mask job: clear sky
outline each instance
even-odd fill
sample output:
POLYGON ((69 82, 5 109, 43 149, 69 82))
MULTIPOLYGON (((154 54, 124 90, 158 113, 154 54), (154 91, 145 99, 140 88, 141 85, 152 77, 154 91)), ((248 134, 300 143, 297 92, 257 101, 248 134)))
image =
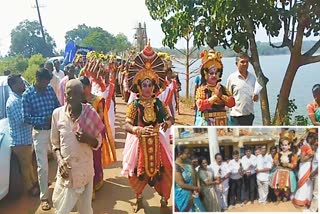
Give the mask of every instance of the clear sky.
MULTIPOLYGON (((133 41, 134 29, 139 22, 146 22, 147 28, 147 33, 153 47, 162 47, 161 42, 164 36, 160 26, 160 22, 152 20, 145 4, 145 0, 91 0, 85 1, 81 0, 38 0, 40 6, 40 10, 44 27, 56 42, 58 49, 64 49, 65 45, 65 41, 64 37, 66 32, 75 28, 80 24, 86 24, 87 26, 100 27, 115 35, 120 32, 125 34, 132 43, 133 41)), ((38 20, 37 11, 35 7, 35 0, 8 0, 6 3, 1 5, 0 12, 0 54, 3 55, 8 52, 10 45, 10 36, 11 30, 15 28, 20 22, 26 19, 31 20, 38 20)), ((265 35, 264 30, 259 30, 255 38, 259 41, 268 41, 268 37, 265 35)), ((183 42, 178 42, 178 47, 183 47, 183 42)))

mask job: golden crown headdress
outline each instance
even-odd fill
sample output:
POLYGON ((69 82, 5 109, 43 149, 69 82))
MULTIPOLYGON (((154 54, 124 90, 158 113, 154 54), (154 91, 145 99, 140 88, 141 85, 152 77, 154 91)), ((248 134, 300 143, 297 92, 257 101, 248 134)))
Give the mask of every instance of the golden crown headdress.
POLYGON ((200 73, 203 80, 207 80, 208 75, 208 71, 213 68, 215 68, 217 72, 220 72, 219 78, 223 77, 222 76, 223 68, 222 60, 221 62, 222 57, 221 53, 213 50, 207 51, 208 50, 204 50, 200 55, 202 62, 200 73))
POLYGON ((204 50, 201 54, 202 62, 202 68, 205 69, 205 68, 209 69, 214 66, 218 69, 222 69, 223 67, 222 60, 221 62, 222 57, 221 53, 213 50, 207 51, 208 50, 204 50))
POLYGON ((285 131, 287 132, 282 133, 280 136, 280 142, 287 141, 290 143, 292 143, 294 139, 293 133, 291 132, 285 131))
POLYGON ((159 85, 162 85, 165 80, 166 73, 165 70, 165 66, 164 62, 156 53, 152 48, 150 45, 150 40, 149 40, 143 51, 142 51, 136 55, 133 62, 130 66, 128 70, 128 81, 131 92, 132 91, 136 93, 139 93, 138 87, 140 82, 141 82, 146 79, 149 79, 154 81, 156 85, 155 88, 155 92, 159 90, 159 85))

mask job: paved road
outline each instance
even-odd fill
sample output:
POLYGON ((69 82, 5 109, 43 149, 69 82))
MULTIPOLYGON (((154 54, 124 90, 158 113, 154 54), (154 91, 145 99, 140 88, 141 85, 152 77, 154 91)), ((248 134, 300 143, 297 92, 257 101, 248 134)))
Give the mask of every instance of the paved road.
MULTIPOLYGON (((123 150, 126 134, 121 128, 124 122, 126 109, 126 105, 121 98, 116 98, 117 105, 116 122, 116 149, 118 161, 111 166, 104 170, 104 180, 105 182, 103 188, 96 194, 96 198, 93 202, 93 206, 94 214, 123 214, 132 213, 131 203, 134 203, 134 194, 129 185, 127 178, 120 175, 121 169, 122 152, 123 150)), ((46 212, 42 211, 39 205, 40 203, 38 198, 31 198, 24 194, 20 199, 14 201, 6 199, 0 201, 0 214, 53 214, 54 210, 52 209, 46 212)), ((169 209, 160 210, 160 197, 153 189, 147 186, 143 194, 144 198, 143 202, 144 208, 139 211, 138 214, 167 214, 172 213, 172 202, 169 201, 169 209)), ((56 162, 53 160, 49 162, 49 169, 50 171, 49 176, 51 181, 54 181, 56 170, 57 169, 56 162)), ((52 195, 54 184, 54 182, 50 187, 50 194, 52 195)))

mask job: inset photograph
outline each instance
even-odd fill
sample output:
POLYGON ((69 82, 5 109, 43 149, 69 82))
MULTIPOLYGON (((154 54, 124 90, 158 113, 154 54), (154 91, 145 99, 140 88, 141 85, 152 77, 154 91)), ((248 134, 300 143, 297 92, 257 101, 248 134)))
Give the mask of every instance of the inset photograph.
POLYGON ((318 143, 319 133, 318 128, 296 127, 263 127, 245 128, 185 127, 175 127, 174 134, 175 159, 174 182, 174 211, 179 212, 314 212, 318 211, 318 143))

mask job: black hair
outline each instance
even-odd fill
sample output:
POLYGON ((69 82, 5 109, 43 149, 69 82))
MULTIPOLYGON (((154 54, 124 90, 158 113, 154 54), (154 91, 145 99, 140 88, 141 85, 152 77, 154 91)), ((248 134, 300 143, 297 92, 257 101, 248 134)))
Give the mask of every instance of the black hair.
POLYGON ((180 156, 180 155, 184 153, 184 151, 188 148, 186 146, 182 145, 176 145, 175 148, 175 154, 176 158, 180 156))
POLYGON ((315 92, 316 90, 320 90, 320 84, 315 84, 312 88, 312 92, 315 92))
POLYGON ((269 150, 270 152, 275 149, 276 151, 277 149, 277 147, 275 146, 271 146, 269 150))
POLYGON ((4 73, 5 76, 9 76, 11 73, 11 71, 9 70, 5 70, 4 73))
POLYGON ((52 75, 46 68, 42 68, 36 72, 36 79, 39 80, 46 80, 50 81, 52 79, 52 75))
POLYGON ((234 150, 232 153, 232 155, 239 155, 239 151, 238 150, 234 150))
POLYGON ((218 158, 216 157, 220 155, 222 158, 222 154, 220 153, 216 153, 215 156, 215 160, 218 158))
POLYGON ((236 62, 237 64, 239 60, 244 58, 248 58, 249 60, 249 57, 247 53, 241 52, 237 54, 236 58, 236 62))
POLYGON ((73 69, 75 70, 75 66, 71 63, 68 63, 70 64, 66 65, 64 69, 66 70, 64 71, 71 71, 69 70, 73 69))
POLYGON ((89 78, 85 76, 80 76, 79 79, 84 86, 90 86, 91 84, 89 78))
POLYGON ((250 146, 246 146, 245 149, 245 151, 250 150, 251 152, 251 147, 250 146))
POLYGON ((198 159, 198 163, 200 167, 201 168, 202 168, 202 164, 203 160, 207 160, 208 161, 206 157, 202 156, 201 155, 198 159))
POLYGON ((21 78, 21 75, 19 74, 11 74, 10 76, 9 74, 7 81, 10 88, 12 89, 13 85, 16 83, 18 78, 21 78))
POLYGON ((290 134, 290 132, 295 134, 297 132, 293 129, 290 129, 289 132, 290 134))
POLYGON ((192 160, 197 159, 198 161, 198 155, 197 155, 193 153, 190 158, 192 160))

